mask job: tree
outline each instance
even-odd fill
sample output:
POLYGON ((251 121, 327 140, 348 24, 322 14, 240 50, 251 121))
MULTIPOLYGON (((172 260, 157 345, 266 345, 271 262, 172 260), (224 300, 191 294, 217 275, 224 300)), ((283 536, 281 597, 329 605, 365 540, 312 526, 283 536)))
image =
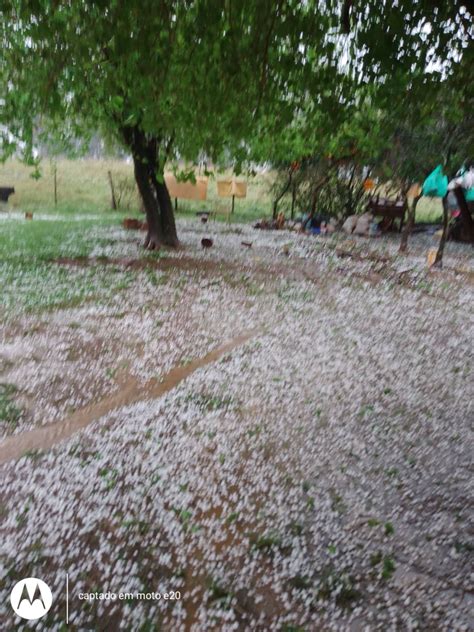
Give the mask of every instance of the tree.
POLYGON ((349 151, 361 162, 364 156, 377 157, 384 139, 375 135, 392 104, 419 100, 429 112, 431 96, 440 84, 449 82, 461 102, 465 97, 473 51, 465 46, 472 28, 466 2, 444 3, 436 0, 400 1, 395 5, 387 0, 321 2, 293 0, 110 0, 45 1, 31 0, 3 0, 0 11, 0 82, 3 87, 0 105, 0 125, 4 124, 3 156, 12 151, 12 137, 25 140, 25 157, 33 162, 32 148, 38 131, 83 137, 95 131, 120 142, 132 154, 136 181, 145 206, 149 230, 145 242, 148 248, 178 244, 173 210, 163 176, 166 162, 172 158, 194 160, 204 151, 214 159, 224 154, 231 156, 237 169, 251 157, 291 162, 309 156, 339 161, 349 151))
MULTIPOLYGON (((283 171, 285 181, 280 187, 278 195, 295 190, 296 182, 304 170, 293 173, 291 167, 293 161, 318 165, 317 174, 306 170, 309 183, 305 190, 312 189, 314 193, 307 208, 314 210, 315 202, 324 203, 323 197, 332 183, 345 186, 352 179, 346 173, 366 173, 371 170, 382 179, 391 181, 403 195, 412 183, 422 181, 437 162, 453 165, 472 140, 472 89, 470 77, 473 61, 473 47, 468 45, 472 37, 472 18, 466 7, 472 3, 455 2, 451 4, 433 1, 401 2, 355 1, 339 2, 340 22, 346 37, 334 36, 334 44, 344 60, 328 77, 328 87, 332 102, 329 107, 324 101, 324 92, 315 90, 315 84, 309 81, 297 91, 300 105, 296 115, 278 136, 276 127, 271 132, 272 141, 262 140, 262 134, 258 134, 257 144, 272 150, 272 163, 283 171), (329 177, 327 170, 346 155, 344 167, 329 177)), ((412 221, 408 221, 402 242, 404 249, 412 221)), ((410 220, 414 214, 413 204, 410 208, 410 220)))
POLYGON ((207 108, 211 91, 208 55, 213 59, 211 43, 224 32, 225 15, 202 3, 135 2, 120 2, 60 2, 43 4, 15 2, 3 14, 3 39, 6 44, 6 77, 9 87, 4 109, 10 129, 14 121, 17 132, 32 146, 39 115, 49 117, 46 134, 65 121, 74 123, 73 132, 83 136, 91 128, 120 140, 133 155, 135 177, 147 213, 148 231, 145 245, 153 249, 163 243, 176 246, 177 236, 172 207, 163 177, 164 166, 173 149, 184 155, 206 140, 202 132, 210 123, 207 108), (186 137, 184 128, 189 126, 191 117, 194 124, 192 137, 186 137), (194 116, 190 117, 191 106, 194 116))
MULTIPOLYGON (((308 70, 303 51, 310 41, 315 48, 325 38, 328 18, 317 11, 318 2, 299 3, 295 0, 278 1, 156 0, 45 2, 15 0, 3 3, 0 15, 0 36, 4 54, 0 62, 0 78, 6 87, 4 100, 0 105, 0 120, 15 137, 23 138, 30 153, 39 127, 46 135, 63 128, 66 121, 70 135, 84 136, 92 130, 119 140, 133 155, 135 177, 147 213, 148 231, 145 243, 150 249, 165 244, 175 246, 178 242, 172 206, 163 176, 166 163, 171 157, 194 160, 203 151, 214 158, 230 146, 237 161, 252 133, 255 121, 262 115, 271 116, 284 86, 291 87, 289 77, 308 70)), ((316 76, 318 63, 316 58, 311 70, 316 76)), ((4 154, 11 147, 4 143, 4 154)))

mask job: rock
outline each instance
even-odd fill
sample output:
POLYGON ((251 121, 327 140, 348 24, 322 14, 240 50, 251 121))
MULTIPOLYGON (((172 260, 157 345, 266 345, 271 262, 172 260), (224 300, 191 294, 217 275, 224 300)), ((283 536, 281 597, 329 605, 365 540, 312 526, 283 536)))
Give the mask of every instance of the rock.
POLYGON ((328 234, 330 234, 334 233, 337 229, 337 222, 334 217, 329 220, 329 222, 327 225, 327 230, 328 234))
POLYGON ((358 219, 356 215, 352 215, 347 218, 344 223, 342 227, 342 230, 347 234, 352 234, 357 224, 358 219))
POLYGON ((123 227, 127 230, 140 230, 142 226, 142 222, 140 220, 132 218, 125 218, 122 223, 123 227))
POLYGON ((365 213, 358 217, 356 225, 353 231, 354 234, 361 235, 368 235, 369 231, 370 224, 372 220, 372 215, 369 213, 365 213))

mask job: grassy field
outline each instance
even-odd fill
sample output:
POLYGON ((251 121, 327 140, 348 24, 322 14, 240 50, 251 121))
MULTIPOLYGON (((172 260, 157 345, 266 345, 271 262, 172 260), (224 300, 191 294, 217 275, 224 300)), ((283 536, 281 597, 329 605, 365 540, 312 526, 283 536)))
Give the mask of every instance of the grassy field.
POLYGON ((364 629, 420 630, 469 630, 469 602, 459 606, 470 589, 469 441, 472 329, 470 322, 473 288, 462 271, 464 255, 448 249, 448 266, 432 275, 418 249, 397 257, 398 234, 371 241, 354 237, 354 256, 338 256, 336 249, 342 234, 327 238, 286 231, 255 231, 249 226, 179 221, 184 250, 147 255, 139 246, 143 234, 118 228, 120 216, 108 212, 85 215, 50 215, 28 222, 18 213, 0 222, 0 440, 1 556, 5 580, 0 585, 0 630, 19 629, 8 601, 14 583, 25 576, 41 577, 58 596, 40 629, 64 630, 64 573, 70 574, 71 630, 253 630, 298 631, 364 629), (180 591, 183 601, 85 602, 78 593, 110 590, 133 592, 180 591), (210 228, 216 247, 203 251, 199 242, 210 228), (242 239, 254 241, 251 249, 242 247, 242 239), (427 597, 439 607, 427 611, 427 597))
MULTIPOLYGON (((32 170, 17 161, 10 161, 0 166, 0 186, 15 186, 15 194, 11 196, 8 205, 0 204, 0 282, 3 288, 3 303, 5 316, 16 304, 28 311, 35 311, 77 304, 92 297, 104 301, 116 290, 127 285, 129 281, 125 274, 107 275, 100 266, 94 266, 87 270, 75 272, 75 283, 71 284, 64 270, 54 265, 54 259, 84 257, 107 251, 110 228, 119 225, 125 216, 140 216, 139 201, 134 183, 132 165, 122 160, 82 160, 60 160, 57 165, 57 204, 54 203, 54 164, 49 160, 42 161, 40 179, 31 178, 32 170), (117 194, 124 190, 123 205, 118 211, 111 210, 111 196, 108 175, 112 174, 117 194), (17 212, 34 212, 33 222, 18 221, 17 212)), ((232 222, 249 223, 272 212, 271 185, 275 175, 267 173, 248 179, 248 198, 236 200, 232 222)), ((227 221, 231 203, 230 199, 218 197, 216 180, 231 175, 227 173, 209 179, 208 198, 205 202, 179 200, 178 216, 188 217, 201 210, 217 211, 217 219, 227 221)), ((424 198, 419 206, 417 221, 438 221, 441 210, 441 203, 424 198)), ((281 208, 285 211, 285 200, 281 200, 281 208)))
MULTIPOLYGON (((31 178, 32 170, 18 162, 10 161, 0 167, 0 186, 15 186, 15 194, 10 197, 8 205, 0 204, 0 284, 3 289, 1 314, 6 317, 18 310, 37 313, 63 307, 72 307, 92 299, 97 302, 106 302, 118 291, 127 287, 134 278, 134 271, 96 265, 72 271, 56 265, 55 259, 84 257, 107 252, 107 247, 115 242, 110 236, 110 229, 120 224, 125 216, 140 216, 138 196, 135 191, 132 165, 124 161, 64 160, 57 164, 57 205, 54 204, 54 190, 53 163, 45 160, 41 166, 41 178, 31 178), (128 191, 124 207, 117 211, 111 210, 111 197, 108 176, 110 170, 118 194, 123 183, 128 191), (34 213, 34 221, 18 221, 17 213, 26 211, 34 213)), ((248 199, 237 201, 233 221, 250 222, 269 210, 268 185, 264 176, 248 182, 248 199)), ((230 209, 230 200, 217 198, 216 179, 210 179, 207 202, 180 201, 178 214, 182 216, 193 214, 198 210, 213 210, 222 211, 230 209)), ((225 220, 226 214, 217 214, 218 219, 225 220)), ((143 251, 142 256, 150 257, 155 255, 143 251)))
POLYGON ((71 270, 55 263, 60 258, 88 257, 94 252, 101 252, 111 242, 109 230, 114 223, 110 218, 98 219, 85 217, 79 221, 59 219, 53 221, 45 219, 31 222, 20 222, 13 219, 0 222, 0 284, 2 288, 2 305, 0 314, 5 317, 23 311, 36 313, 48 310, 75 306, 93 298, 99 304, 107 301, 120 290, 129 286, 134 277, 133 272, 112 266, 95 265, 71 270))
MULTIPOLYGON (((88 160, 60 160, 57 165, 57 192, 58 204, 54 205, 54 187, 53 164, 49 161, 43 161, 41 168, 42 177, 36 180, 31 177, 32 170, 17 162, 10 161, 0 167, 0 186, 15 186, 15 194, 10 197, 9 206, 17 210, 47 213, 104 213, 111 210, 111 194, 107 172, 111 172, 117 194, 122 187, 129 192, 132 188, 134 193, 125 195, 124 206, 117 214, 133 215, 139 210, 139 200, 134 185, 132 164, 117 160, 88 160)), ((271 201, 269 194, 272 175, 261 175, 248 180, 248 193, 246 199, 236 199, 233 221, 242 222, 250 221, 271 213, 271 201)), ((231 199, 217 197, 216 178, 209 178, 208 198, 206 202, 178 200, 178 213, 184 215, 203 210, 217 211, 220 219, 225 218, 225 213, 231 209, 231 199)), ((218 179, 227 174, 218 174, 218 179)))
MULTIPOLYGON (((111 197, 108 176, 110 170, 118 192, 122 188, 133 192, 126 196, 124 208, 114 215, 133 215, 138 212, 139 202, 133 183, 133 166, 125 161, 84 159, 84 160, 62 160, 57 163, 57 190, 58 204, 54 205, 54 189, 53 164, 46 159, 41 166, 41 178, 36 180, 31 177, 32 170, 15 161, 10 161, 0 167, 0 186, 15 186, 15 193, 10 199, 10 207, 17 210, 56 214, 88 214, 107 213, 111 207, 111 197)), ((274 176, 271 172, 247 178, 248 187, 247 198, 235 200, 235 211, 231 221, 248 222, 271 214, 272 202, 270 189, 274 176)), ((219 219, 224 220, 231 206, 231 199, 218 198, 216 180, 229 175, 228 173, 209 178, 208 199, 204 202, 180 200, 178 204, 178 214, 187 215, 203 210, 217 211, 219 219)), ((442 211, 440 201, 424 198, 418 205, 417 222, 434 222, 440 220, 442 211)), ((290 202, 289 196, 281 201, 280 209, 288 210, 290 202)))
MULTIPOLYGON (((136 197, 129 210, 111 211, 107 175, 131 179, 131 165, 115 162, 76 161, 58 164, 58 205, 54 206, 51 164, 43 164, 43 178, 34 182, 26 169, 12 162, 0 168, 0 185, 15 185, 16 194, 0 213, 0 495, 0 557, 5 581, 0 583, 0 630, 19 629, 8 601, 14 583, 23 577, 41 577, 58 597, 41 624, 43 630, 64 630, 64 586, 67 571, 72 630, 274 630, 279 632, 360 629, 435 630, 469 630, 470 553, 469 490, 469 388, 472 383, 470 311, 472 295, 470 252, 447 244, 447 266, 433 274, 425 266, 426 236, 414 235, 407 255, 398 255, 399 234, 371 240, 355 236, 347 246, 344 233, 309 237, 294 231, 255 231, 248 221, 270 208, 267 175, 249 182, 249 199, 236 203, 239 226, 181 218, 178 225, 183 250, 148 252, 142 248, 143 232, 122 229, 122 217, 139 213, 136 197), (105 592, 180 594, 179 600, 125 599, 116 603, 82 599, 82 595, 105 592), (203 250, 201 240, 209 230, 215 247, 203 250), (33 222, 24 218, 25 209, 34 213, 33 222)), ((208 202, 182 205, 187 212, 220 204, 212 180, 208 202)))

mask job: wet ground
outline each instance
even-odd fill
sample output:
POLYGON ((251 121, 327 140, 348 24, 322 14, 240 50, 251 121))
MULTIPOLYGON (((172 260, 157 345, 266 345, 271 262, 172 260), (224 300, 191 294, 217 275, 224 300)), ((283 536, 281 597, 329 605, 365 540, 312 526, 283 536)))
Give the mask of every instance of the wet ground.
POLYGON ((65 576, 69 576, 69 628, 83 630, 460 630, 472 628, 472 531, 473 309, 473 263, 470 249, 448 245, 444 270, 431 274, 425 268, 426 242, 415 237, 409 257, 396 256, 398 236, 381 240, 308 238, 285 232, 264 232, 245 227, 181 223, 183 250, 143 261, 136 236, 118 230, 89 258, 64 257, 51 263, 68 271, 72 284, 90 266, 131 275, 132 283, 106 300, 88 300, 78 306, 33 314, 20 311, 7 314, 1 330, 0 382, 15 385, 14 403, 22 413, 13 425, 4 424, 0 446, 2 517, 2 629, 23 629, 7 601, 12 584, 21 577, 36 576, 50 584, 54 598, 49 615, 27 629, 65 630, 65 576), (82 593, 131 593, 125 600, 83 600, 82 593), (214 237, 214 247, 206 252, 199 247, 202 235, 214 237))

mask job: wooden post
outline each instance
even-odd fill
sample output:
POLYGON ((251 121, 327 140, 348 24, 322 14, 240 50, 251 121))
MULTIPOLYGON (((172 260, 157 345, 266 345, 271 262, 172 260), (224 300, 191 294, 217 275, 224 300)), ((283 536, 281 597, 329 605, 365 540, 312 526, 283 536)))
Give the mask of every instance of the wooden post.
POLYGON ((400 216, 399 231, 397 231, 401 234, 402 233, 405 216, 408 210, 408 202, 406 194, 404 197, 403 204, 403 208, 401 218, 400 216))
POLYGON ((418 203, 422 196, 421 192, 420 194, 413 199, 411 205, 408 205, 408 216, 407 221, 403 230, 400 245, 399 252, 406 252, 407 250, 408 240, 411 235, 414 226, 415 220, 416 208, 418 203))
POLYGON ((291 211, 291 220, 294 220, 295 203, 296 199, 296 186, 293 182, 292 188, 292 192, 291 211))
POLYGON ((275 199, 273 204, 272 215, 272 219, 275 220, 276 220, 277 215, 278 199, 275 199))
POLYGON ((55 161, 53 164, 53 171, 54 191, 54 203, 56 207, 57 205, 57 164, 55 161))
POLYGON ((108 176, 111 192, 111 206, 113 210, 117 210, 118 205, 116 200, 112 175, 111 171, 108 171, 108 176))
POLYGON ((442 198, 443 208, 443 227, 442 234, 439 245, 433 265, 433 267, 441 268, 442 264, 444 249, 447 238, 448 228, 448 209, 447 196, 442 198))
POLYGON ((231 211, 232 215, 234 213, 235 199, 235 195, 232 195, 232 206, 231 211))

